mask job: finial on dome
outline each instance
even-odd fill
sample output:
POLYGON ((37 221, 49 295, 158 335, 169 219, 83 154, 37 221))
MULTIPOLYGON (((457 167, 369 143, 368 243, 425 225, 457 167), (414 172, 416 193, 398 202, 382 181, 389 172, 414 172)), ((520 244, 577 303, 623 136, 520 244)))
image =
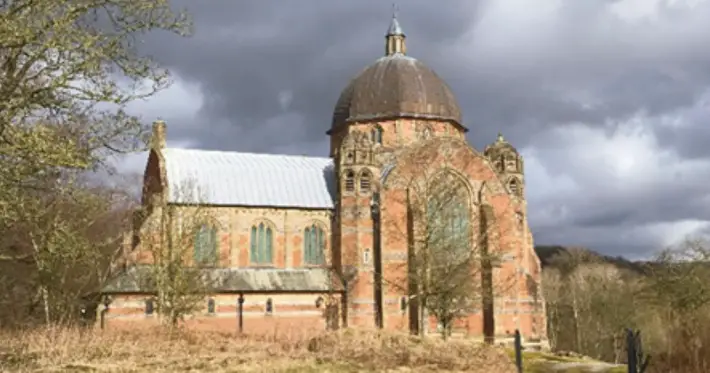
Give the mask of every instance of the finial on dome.
POLYGON ((397 19, 398 8, 396 3, 393 3, 392 18, 389 29, 388 30, 387 36, 391 36, 398 35, 404 36, 404 33, 397 19))
POLYGON ((502 134, 502 133, 498 132, 500 133, 498 133, 497 142, 501 143, 506 141, 505 140, 502 134))
POLYGON ((406 37, 398 21, 397 16, 398 10, 397 5, 393 2, 393 10, 391 22, 386 35, 386 56, 390 56, 398 54, 402 55, 406 54, 406 48, 405 39, 406 37))

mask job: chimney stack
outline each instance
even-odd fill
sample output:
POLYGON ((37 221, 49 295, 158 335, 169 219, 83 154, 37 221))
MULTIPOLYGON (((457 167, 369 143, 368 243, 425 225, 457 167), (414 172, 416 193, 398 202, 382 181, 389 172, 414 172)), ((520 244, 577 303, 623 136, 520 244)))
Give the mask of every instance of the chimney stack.
POLYGON ((151 146, 152 149, 157 150, 162 149, 166 147, 166 123, 161 119, 159 119, 154 122, 152 127, 151 146))

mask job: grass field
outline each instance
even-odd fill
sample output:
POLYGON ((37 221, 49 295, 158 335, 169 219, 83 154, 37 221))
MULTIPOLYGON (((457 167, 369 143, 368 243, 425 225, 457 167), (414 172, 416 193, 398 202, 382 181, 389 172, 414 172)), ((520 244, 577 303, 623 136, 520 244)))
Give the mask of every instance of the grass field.
MULTIPOLYGON (((276 330, 271 334, 243 335, 205 331, 193 331, 179 330, 170 332, 158 327, 139 330, 112 330, 40 329, 23 332, 0 332, 0 372, 258 372, 306 373, 319 372, 343 373, 370 372, 454 372, 515 373, 512 350, 486 346, 468 340, 452 340, 445 342, 435 337, 423 339, 404 334, 386 333, 358 330, 348 330, 332 333, 280 333, 276 330)), ((524 352, 525 373, 537 373, 626 372, 619 367, 604 369, 574 366, 579 360, 535 352, 524 352), (571 367, 562 369, 560 363, 572 363, 571 367)))
POLYGON ((64 329, 49 329, 26 332, 5 332, 0 338, 0 371, 7 372, 194 372, 287 372, 291 373, 310 372, 387 372, 391 371, 436 372, 514 373, 515 369, 505 350, 463 341, 444 342, 435 338, 421 339, 402 334, 380 333, 350 330, 313 336, 275 333, 268 335, 238 335, 230 333, 179 331, 170 333, 158 328, 138 331, 83 331, 64 329))

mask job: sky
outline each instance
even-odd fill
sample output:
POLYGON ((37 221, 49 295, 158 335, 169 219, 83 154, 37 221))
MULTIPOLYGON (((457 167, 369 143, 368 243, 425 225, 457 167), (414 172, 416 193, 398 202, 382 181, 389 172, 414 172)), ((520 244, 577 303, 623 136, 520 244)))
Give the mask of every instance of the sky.
MULTIPOLYGON (((429 65, 450 85, 461 107, 470 143, 480 151, 501 132, 524 155, 529 219, 536 243, 586 247, 607 254, 639 259, 693 235, 710 233, 710 96, 710 0, 448 0, 444 2, 409 0, 399 3, 398 18, 407 36, 408 54, 429 65)), ((213 0, 208 2, 174 1, 176 8, 186 8, 194 17, 194 35, 188 39, 162 33, 146 35, 140 48, 172 71, 175 84, 153 98, 132 104, 129 109, 149 123, 159 117, 168 123, 168 146, 223 150, 328 156, 326 132, 337 97, 352 77, 384 54, 384 38, 392 13, 392 3, 379 0, 343 1, 296 0, 213 0)), ((145 153, 122 159, 118 168, 125 173, 141 173, 145 165, 145 153)))

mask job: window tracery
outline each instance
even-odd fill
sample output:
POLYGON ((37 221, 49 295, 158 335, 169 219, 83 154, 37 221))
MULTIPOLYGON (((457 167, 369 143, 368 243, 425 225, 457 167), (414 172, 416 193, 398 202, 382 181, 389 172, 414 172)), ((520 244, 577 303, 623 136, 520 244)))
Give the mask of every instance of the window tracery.
POLYGON ((325 256, 326 238, 324 230, 319 226, 314 224, 304 229, 304 254, 303 260, 306 265, 321 265, 325 264, 325 256))
POLYGON ((261 222, 257 225, 252 226, 250 240, 250 262, 256 264, 271 264, 273 259, 273 231, 271 227, 263 222, 261 222))

